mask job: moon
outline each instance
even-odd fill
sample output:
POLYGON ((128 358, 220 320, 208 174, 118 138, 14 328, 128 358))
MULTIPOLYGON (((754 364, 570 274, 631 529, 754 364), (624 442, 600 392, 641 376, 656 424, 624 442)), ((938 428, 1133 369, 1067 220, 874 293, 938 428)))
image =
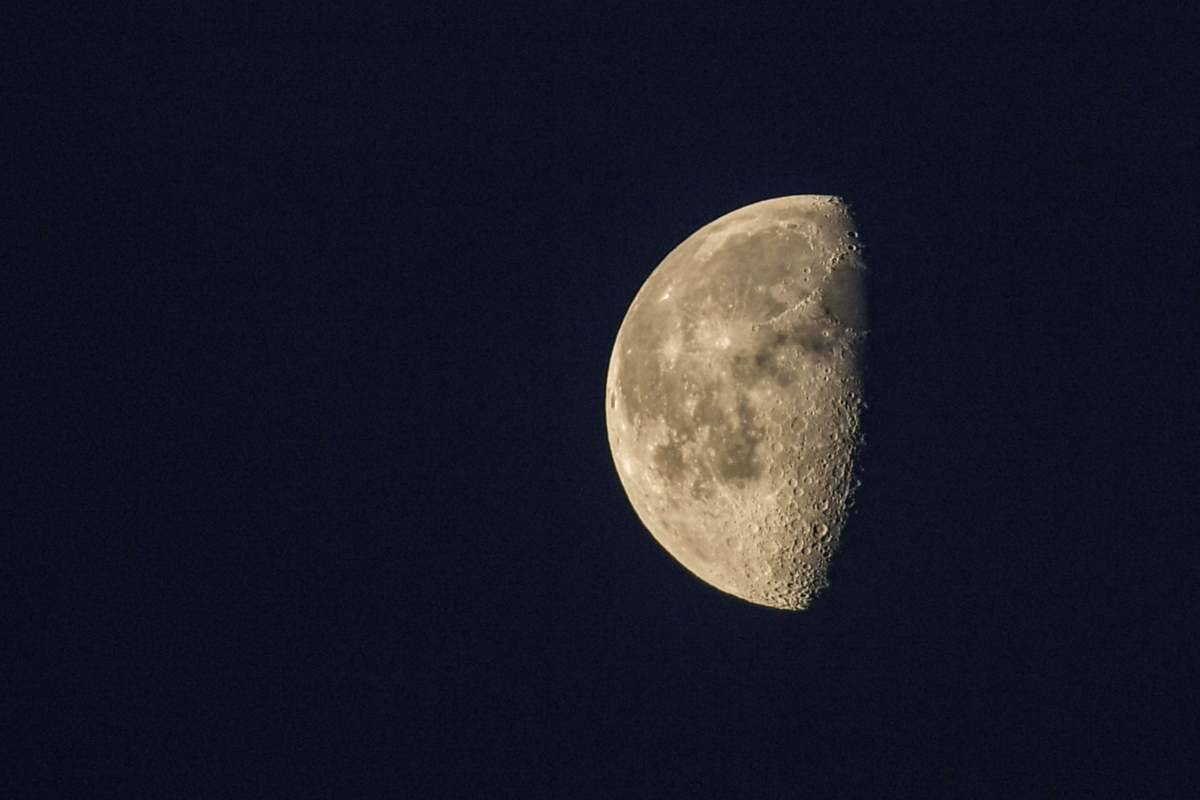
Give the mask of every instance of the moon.
POLYGON ((613 462, 636 515, 662 547, 684 567, 711 586, 754 604, 802 611, 828 583, 828 569, 843 532, 855 484, 854 463, 861 441, 862 365, 867 329, 865 266, 850 209, 840 197, 796 194, 752 203, 709 222, 676 246, 648 277, 623 318, 610 359, 606 385, 606 424, 613 462))

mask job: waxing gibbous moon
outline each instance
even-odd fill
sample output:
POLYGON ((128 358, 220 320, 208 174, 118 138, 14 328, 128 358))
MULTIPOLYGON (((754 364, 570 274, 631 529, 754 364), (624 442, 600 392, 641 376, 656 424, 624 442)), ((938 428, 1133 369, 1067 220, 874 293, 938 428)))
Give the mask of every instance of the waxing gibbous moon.
POLYGON ((859 443, 863 351, 866 335, 865 269, 851 213, 841 198, 799 194, 766 200, 737 209, 701 227, 666 255, 636 295, 620 327, 609 364, 606 392, 607 433, 618 476, 639 518, 664 549, 691 572, 715 588, 757 604, 784 609, 803 610, 827 583, 828 564, 838 545, 854 486, 853 464, 859 443))

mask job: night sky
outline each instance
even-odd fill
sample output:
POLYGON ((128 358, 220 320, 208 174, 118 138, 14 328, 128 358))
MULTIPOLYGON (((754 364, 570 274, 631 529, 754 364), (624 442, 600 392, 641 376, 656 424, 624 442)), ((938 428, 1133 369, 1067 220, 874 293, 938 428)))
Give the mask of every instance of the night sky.
POLYGON ((22 210, 6 237, 12 398, 8 405, 10 527, 24 545, 4 564, 15 624, 7 665, 9 734, 35 750, 9 773, 18 797, 991 797, 1196 797, 1197 517, 1184 509, 1195 490, 1194 358, 1197 305, 1197 14, 1129 8, 1020 11, 1007 4, 888 3, 661 9, 561 2, 532 7, 365 4, 344 12, 287 3, 274 13, 206 3, 91 18, 34 11, 12 26, 6 71, 22 143, 9 149, 8 199, 22 210), (852 206, 868 263, 871 328, 858 495, 825 591, 801 614, 754 606, 713 590, 671 559, 637 519, 612 466, 603 411, 611 345, 632 298, 661 258, 698 227, 745 204, 787 194, 838 194, 852 206))

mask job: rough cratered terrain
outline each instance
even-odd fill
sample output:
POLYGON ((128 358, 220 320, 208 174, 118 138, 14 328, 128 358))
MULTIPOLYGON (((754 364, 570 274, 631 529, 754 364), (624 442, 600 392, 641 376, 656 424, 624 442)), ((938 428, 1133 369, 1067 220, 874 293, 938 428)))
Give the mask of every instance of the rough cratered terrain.
POLYGON ((690 571, 718 589, 761 605, 802 610, 826 583, 827 565, 841 534, 853 485, 852 464, 857 446, 861 400, 861 357, 866 331, 864 272, 852 219, 843 201, 829 196, 789 196, 748 205, 707 224, 675 248, 652 273, 635 298, 618 333, 608 372, 606 412, 609 439, 619 476, 638 515, 660 544, 690 571))

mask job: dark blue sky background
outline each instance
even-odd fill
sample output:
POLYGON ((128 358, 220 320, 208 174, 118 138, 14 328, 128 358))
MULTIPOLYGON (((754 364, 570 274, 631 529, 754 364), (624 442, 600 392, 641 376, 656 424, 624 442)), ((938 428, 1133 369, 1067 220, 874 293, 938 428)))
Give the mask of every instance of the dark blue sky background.
POLYGON ((1011 5, 839 4, 834 14, 808 7, 606 11, 607 3, 410 10, 403 3, 269 13, 210 5, 91 19, 34 12, 14 24, 6 65, 19 118, 10 195, 24 213, 5 245, 16 279, 13 441, 15 530, 37 543, 5 564, 18 614, 9 718, 37 754, 12 773, 28 797, 54 796, 64 780, 89 787, 86 796, 371 797, 1181 797, 1195 795, 1195 516, 1183 510, 1194 490, 1195 427, 1190 416, 1196 298, 1196 15, 1130 9, 1017 12, 1011 5), (805 614, 769 611, 719 594, 677 566, 640 525, 611 466, 602 410, 609 351, 629 302, 661 257, 699 226, 750 201, 800 193, 840 194, 853 206, 871 273, 872 327, 860 495, 827 589, 805 614))

